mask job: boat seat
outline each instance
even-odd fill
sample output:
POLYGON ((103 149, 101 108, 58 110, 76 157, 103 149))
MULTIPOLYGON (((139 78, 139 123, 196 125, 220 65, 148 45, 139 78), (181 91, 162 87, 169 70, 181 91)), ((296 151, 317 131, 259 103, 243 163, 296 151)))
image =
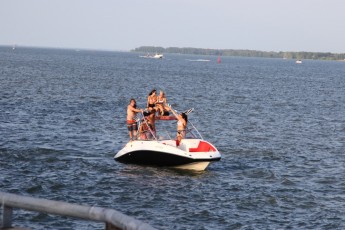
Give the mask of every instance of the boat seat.
POLYGON ((203 141, 200 141, 197 148, 189 148, 189 152, 212 152, 216 151, 215 148, 208 143, 203 141))

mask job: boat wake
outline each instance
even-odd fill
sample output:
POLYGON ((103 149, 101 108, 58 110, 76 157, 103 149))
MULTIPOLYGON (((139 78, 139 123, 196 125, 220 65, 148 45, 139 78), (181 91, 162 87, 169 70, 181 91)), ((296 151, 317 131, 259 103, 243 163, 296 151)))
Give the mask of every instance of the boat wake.
POLYGON ((186 61, 195 62, 210 62, 210 60, 208 59, 186 59, 186 61))

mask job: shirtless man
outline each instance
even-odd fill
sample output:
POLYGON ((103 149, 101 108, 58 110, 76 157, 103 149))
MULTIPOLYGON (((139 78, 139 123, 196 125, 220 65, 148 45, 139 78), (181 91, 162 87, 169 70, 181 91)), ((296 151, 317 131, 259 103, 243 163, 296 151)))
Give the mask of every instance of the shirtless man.
POLYGON ((135 119, 135 115, 139 112, 141 112, 144 110, 140 109, 136 109, 136 103, 135 99, 132 98, 130 101, 130 103, 127 107, 127 126, 129 133, 130 141, 134 140, 136 136, 137 130, 137 123, 135 119))
POLYGON ((152 109, 150 113, 146 115, 145 116, 143 123, 142 121, 139 130, 140 135, 140 139, 145 140, 152 139, 152 137, 156 138, 155 123, 156 118, 155 115, 155 109, 152 109))
POLYGON ((156 110, 154 109, 152 109, 150 114, 147 119, 148 123, 153 135, 154 135, 155 138, 156 136, 156 130, 155 125, 156 115, 155 117, 156 110))

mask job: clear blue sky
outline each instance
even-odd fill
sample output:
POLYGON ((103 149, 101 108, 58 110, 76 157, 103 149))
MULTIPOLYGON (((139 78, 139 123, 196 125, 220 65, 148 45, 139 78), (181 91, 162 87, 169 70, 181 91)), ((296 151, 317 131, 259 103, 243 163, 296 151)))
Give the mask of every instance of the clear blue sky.
POLYGON ((0 45, 10 45, 67 48, 78 48, 112 50, 129 50, 141 46, 147 45, 167 47, 185 47, 227 49, 244 49, 270 51, 301 51, 322 52, 345 53, 345 0, 175 0, 7 0, 0 0, 0 45))

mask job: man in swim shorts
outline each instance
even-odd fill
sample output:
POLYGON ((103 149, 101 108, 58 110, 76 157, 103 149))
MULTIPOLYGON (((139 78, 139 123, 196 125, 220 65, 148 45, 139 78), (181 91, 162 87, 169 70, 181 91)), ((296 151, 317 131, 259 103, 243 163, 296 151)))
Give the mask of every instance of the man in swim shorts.
POLYGON ((137 109, 136 107, 136 103, 135 99, 132 98, 130 101, 129 105, 127 107, 127 126, 129 133, 130 141, 134 140, 136 136, 137 132, 137 121, 135 120, 135 116, 138 112, 142 112, 144 110, 140 109, 137 109))

